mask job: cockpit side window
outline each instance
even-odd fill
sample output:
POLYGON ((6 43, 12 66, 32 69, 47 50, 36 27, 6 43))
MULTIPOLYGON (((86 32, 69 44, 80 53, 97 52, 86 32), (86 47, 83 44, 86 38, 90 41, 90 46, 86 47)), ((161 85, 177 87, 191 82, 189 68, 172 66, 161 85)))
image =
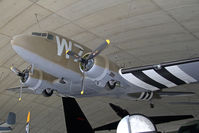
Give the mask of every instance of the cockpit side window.
POLYGON ((52 34, 44 33, 32 32, 32 35, 35 36, 46 38, 50 40, 53 40, 54 38, 54 36, 52 34))
POLYGON ((32 35, 35 36, 41 36, 42 34, 43 33, 33 32, 32 31, 32 35))
POLYGON ((43 34, 40 36, 45 37, 47 36, 47 33, 41 33, 43 34))
POLYGON ((48 34, 47 39, 52 40, 54 39, 54 36, 50 34, 48 34))

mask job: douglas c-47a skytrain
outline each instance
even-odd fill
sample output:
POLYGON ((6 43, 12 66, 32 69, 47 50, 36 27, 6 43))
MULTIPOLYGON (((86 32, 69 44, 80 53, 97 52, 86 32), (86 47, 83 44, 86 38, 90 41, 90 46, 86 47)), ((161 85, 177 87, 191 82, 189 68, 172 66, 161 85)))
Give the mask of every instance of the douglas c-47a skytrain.
MULTIPOLYGON (((127 98, 138 100, 149 100, 153 98, 160 98, 163 96, 189 96, 195 94, 191 92, 181 92, 163 91, 163 89, 170 88, 180 85, 199 82, 199 58, 195 58, 177 61, 163 63, 156 65, 152 65, 128 68, 120 68, 115 64, 99 54, 103 50, 111 43, 108 39, 93 51, 86 47, 74 41, 60 35, 50 32, 39 33, 37 32, 33 32, 30 34, 23 34, 14 36, 11 42, 12 46, 16 53, 26 61, 32 65, 23 71, 19 70, 12 65, 11 70, 17 74, 20 78, 21 83, 21 91, 30 90, 36 94, 42 94, 46 96, 51 96, 55 90, 61 97, 81 97, 104 96, 127 98)), ((19 89, 20 87, 16 88, 10 90, 19 89)), ((21 92, 20 94, 20 101, 21 99, 21 92)))

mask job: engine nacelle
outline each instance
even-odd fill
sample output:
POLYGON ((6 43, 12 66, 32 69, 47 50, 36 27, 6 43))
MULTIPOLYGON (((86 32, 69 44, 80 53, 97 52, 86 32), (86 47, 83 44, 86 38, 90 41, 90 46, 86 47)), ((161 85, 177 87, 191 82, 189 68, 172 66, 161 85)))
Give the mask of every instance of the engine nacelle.
POLYGON ((50 75, 46 73, 35 69, 33 73, 29 73, 26 78, 22 81, 21 81, 23 85, 29 87, 29 89, 33 90, 36 94, 40 94, 44 91, 43 90, 47 89, 52 88, 52 82, 50 82, 56 79, 54 78, 50 75))
MULTIPOLYGON (((114 80, 115 74, 110 70, 114 70, 117 68, 112 68, 115 66, 111 65, 111 64, 106 57, 98 56, 96 58, 91 61, 89 65, 90 65, 89 69, 85 71, 85 76, 96 83, 96 85, 101 87, 105 87, 108 81, 114 80)), ((80 69, 83 73, 82 67, 80 62, 80 69)))

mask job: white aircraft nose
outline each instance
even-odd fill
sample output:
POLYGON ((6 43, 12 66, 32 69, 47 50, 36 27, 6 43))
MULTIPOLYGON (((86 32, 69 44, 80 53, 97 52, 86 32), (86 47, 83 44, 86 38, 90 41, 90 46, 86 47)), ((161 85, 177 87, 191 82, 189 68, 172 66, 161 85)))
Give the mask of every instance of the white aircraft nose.
POLYGON ((13 36, 12 40, 11 41, 11 43, 12 47, 14 45, 18 45, 19 46, 23 44, 24 42, 25 44, 25 40, 27 35, 25 34, 22 34, 18 35, 13 36))
POLYGON ((13 50, 20 56, 25 56, 24 53, 27 49, 28 51, 28 46, 27 48, 28 44, 28 38, 30 38, 30 35, 28 34, 19 34, 21 35, 17 35, 12 38, 11 43, 13 50))

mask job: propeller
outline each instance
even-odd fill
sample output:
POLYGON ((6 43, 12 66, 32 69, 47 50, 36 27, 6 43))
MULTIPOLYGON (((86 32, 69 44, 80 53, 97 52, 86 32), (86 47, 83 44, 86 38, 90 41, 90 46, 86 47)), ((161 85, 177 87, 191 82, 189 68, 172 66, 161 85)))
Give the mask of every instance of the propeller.
POLYGON ((85 94, 84 93, 84 85, 85 73, 83 69, 83 76, 81 84, 82 92, 81 90, 81 95, 85 94))
POLYGON ((28 112, 26 124, 26 133, 29 133, 30 131, 30 112, 28 112))
POLYGON ((82 57, 80 56, 76 53, 72 51, 68 50, 66 50, 66 54, 67 54, 78 61, 79 63, 80 61, 80 65, 82 70, 83 76, 81 84, 82 91, 81 89, 81 95, 85 94, 84 93, 84 84, 85 76, 85 72, 91 69, 94 63, 94 60, 93 59, 98 55, 110 44, 110 40, 106 39, 105 42, 104 42, 98 47, 89 54, 87 54, 82 57))
POLYGON ((11 71, 15 73, 19 78, 20 76, 20 88, 19 97, 19 101, 23 100, 22 99, 23 83, 28 79, 29 75, 29 73, 33 71, 33 69, 32 65, 28 66, 27 68, 22 71, 21 71, 17 68, 12 65, 10 68, 11 71))

